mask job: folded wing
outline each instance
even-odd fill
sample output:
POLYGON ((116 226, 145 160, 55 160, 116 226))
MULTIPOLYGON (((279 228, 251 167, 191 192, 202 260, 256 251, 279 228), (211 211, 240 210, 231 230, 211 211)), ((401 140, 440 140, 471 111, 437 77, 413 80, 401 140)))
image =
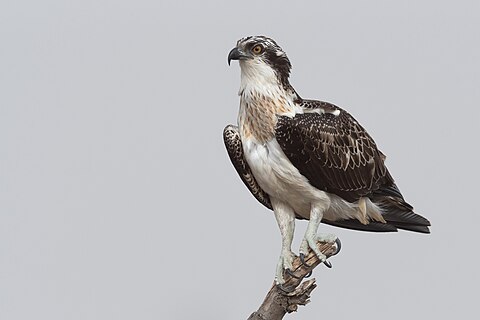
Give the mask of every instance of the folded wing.
POLYGON ((325 102, 309 101, 310 109, 306 107, 307 112, 303 114, 298 114, 293 118, 285 116, 279 117, 276 130, 276 138, 285 154, 296 168, 307 178, 314 187, 327 192, 335 194, 350 202, 354 202, 368 195, 384 186, 389 186, 395 184, 384 163, 385 157, 378 149, 374 141, 362 126, 346 111, 325 102))
POLYGON ((272 210, 272 206, 268 194, 263 191, 255 179, 251 170, 246 161, 244 156, 242 144, 238 130, 238 127, 229 124, 224 130, 223 137, 224 135, 224 142, 229 156, 232 163, 240 177, 255 198, 266 207, 272 210))

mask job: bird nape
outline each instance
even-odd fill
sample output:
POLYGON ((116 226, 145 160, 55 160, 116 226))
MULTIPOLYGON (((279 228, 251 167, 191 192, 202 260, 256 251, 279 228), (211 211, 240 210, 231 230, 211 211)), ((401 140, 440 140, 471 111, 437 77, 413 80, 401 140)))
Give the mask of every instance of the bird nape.
POLYGON ((291 64, 286 54, 273 39, 263 36, 249 36, 239 40, 228 56, 228 63, 238 59, 241 70, 240 101, 238 126, 228 125, 224 131, 224 140, 230 159, 244 183, 258 201, 274 212, 282 237, 282 247, 275 278, 277 284, 284 284, 283 271, 292 269, 292 262, 295 256, 291 249, 294 231, 295 219, 305 219, 309 221, 299 252, 304 256, 310 247, 323 262, 326 258, 316 245, 317 241, 335 242, 337 238, 333 235, 317 234, 320 222, 340 227, 364 231, 391 232, 400 229, 429 234, 430 221, 413 212, 413 207, 406 202, 385 165, 385 156, 365 129, 346 111, 328 102, 302 99, 289 82, 291 64))

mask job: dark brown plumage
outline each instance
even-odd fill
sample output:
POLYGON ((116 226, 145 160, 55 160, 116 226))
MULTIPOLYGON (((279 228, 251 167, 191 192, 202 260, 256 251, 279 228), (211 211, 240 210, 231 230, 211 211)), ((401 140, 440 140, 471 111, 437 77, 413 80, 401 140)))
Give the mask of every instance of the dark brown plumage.
MULTIPOLYGON (((382 215, 386 223, 371 221, 366 225, 355 219, 334 221, 323 219, 322 222, 334 226, 363 231, 392 232, 402 229, 429 234, 430 221, 413 212, 413 207, 406 203, 384 163, 385 157, 377 148, 375 142, 349 113, 327 102, 308 100, 303 100, 298 102, 302 107, 313 110, 320 108, 326 113, 310 113, 298 114, 292 118, 279 116, 276 131, 276 138, 286 156, 299 171, 318 189, 335 194, 348 201, 353 202, 363 197, 367 197, 382 209, 382 215), (336 110, 341 113, 336 115, 336 110)), ((224 141, 231 161, 244 183, 256 199, 271 211, 272 207, 268 194, 263 191, 255 179, 244 157, 239 132, 236 126, 229 125, 224 130, 224 141)))
POLYGON ((384 163, 385 156, 378 150, 374 141, 364 129, 352 116, 345 111, 329 103, 318 101, 307 100, 299 105, 312 110, 322 108, 324 113, 310 113, 298 114, 292 118, 284 116, 278 118, 276 129, 276 139, 287 157, 292 163, 310 182, 315 188, 337 195, 350 202, 354 202, 383 186, 389 186, 393 184, 393 179, 390 175, 384 163))

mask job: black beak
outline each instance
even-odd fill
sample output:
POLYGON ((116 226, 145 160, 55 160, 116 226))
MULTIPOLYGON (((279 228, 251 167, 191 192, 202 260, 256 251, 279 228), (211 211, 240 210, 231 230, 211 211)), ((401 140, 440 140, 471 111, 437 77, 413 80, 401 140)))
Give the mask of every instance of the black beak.
POLYGON ((230 65, 231 60, 242 60, 250 58, 251 57, 247 55, 242 51, 236 47, 230 51, 230 52, 228 56, 228 64, 230 65))

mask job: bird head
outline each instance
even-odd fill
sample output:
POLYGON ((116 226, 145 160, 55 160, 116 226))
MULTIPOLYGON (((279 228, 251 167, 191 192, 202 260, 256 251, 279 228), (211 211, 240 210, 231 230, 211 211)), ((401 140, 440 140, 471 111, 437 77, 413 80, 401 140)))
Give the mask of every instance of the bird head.
POLYGON ((288 80, 291 68, 291 64, 286 54, 282 49, 273 39, 263 36, 249 36, 238 40, 236 47, 231 50, 228 56, 228 64, 230 65, 231 60, 239 60, 242 74, 242 78, 250 79, 254 79, 259 82, 267 83, 271 81, 276 81, 285 88, 290 87, 288 80))

